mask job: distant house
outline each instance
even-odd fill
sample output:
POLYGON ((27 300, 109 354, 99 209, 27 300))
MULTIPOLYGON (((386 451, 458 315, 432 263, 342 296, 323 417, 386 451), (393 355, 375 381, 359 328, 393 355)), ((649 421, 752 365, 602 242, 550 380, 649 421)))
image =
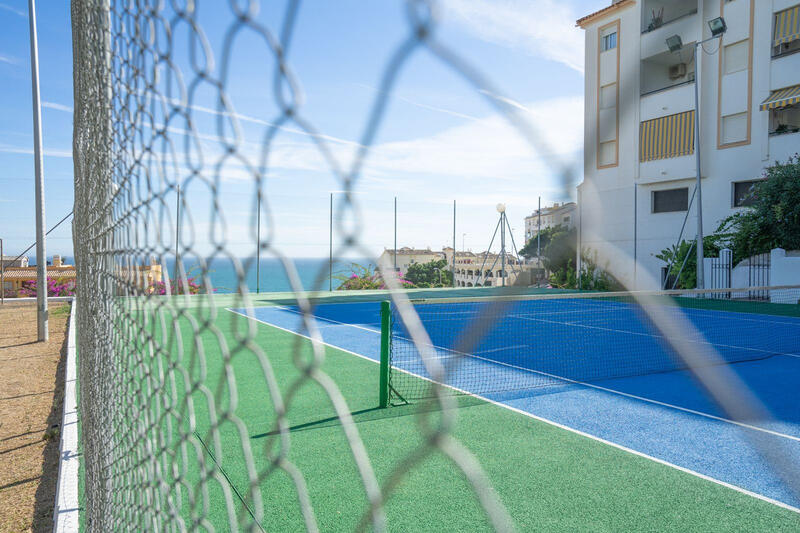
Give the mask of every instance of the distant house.
MULTIPOLYGON (((127 267, 120 267, 117 272, 119 291, 136 292, 143 291, 152 292, 154 287, 162 281, 162 266, 152 258, 149 265, 136 265, 131 268, 127 267)), ((3 287, 7 295, 16 296, 19 290, 23 288, 23 283, 37 280, 37 266, 28 266, 28 261, 25 257, 24 266, 12 266, 4 269, 3 275, 4 283, 3 287)), ((67 281, 76 279, 76 269, 74 265, 67 265, 63 263, 62 258, 58 255, 54 255, 52 261, 47 267, 47 278, 67 281)))
MULTIPOLYGON (((469 251, 455 253, 455 286, 460 287, 495 286, 502 286, 504 276, 506 285, 514 285, 521 270, 519 259, 506 252, 505 271, 502 267, 502 257, 498 254, 487 252, 474 253, 469 251)), ((448 265, 452 265, 453 249, 449 247, 444 249, 448 261, 448 265)))
POLYGON ((404 247, 396 250, 392 249, 385 249, 378 260, 383 264, 394 265, 396 256, 396 267, 398 272, 402 277, 406 274, 410 265, 417 263, 426 263, 437 260, 445 259, 445 252, 433 251, 429 248, 425 249, 415 249, 408 247, 404 247))
POLYGON ((29 267, 29 261, 28 257, 24 256, 18 258, 14 256, 7 256, 3 255, 5 256, 0 257, 0 262, 5 270, 6 269, 12 267, 29 267))
MULTIPOLYGON (((23 258, 16 262, 21 266, 4 267, 3 277, 4 283, 4 290, 12 295, 17 295, 18 291, 23 288, 23 283, 37 280, 37 270, 36 266, 28 266, 28 258, 23 258)), ((47 268, 47 278, 63 280, 74 280, 76 277, 75 265, 65 265, 59 255, 54 255, 52 262, 47 268)))

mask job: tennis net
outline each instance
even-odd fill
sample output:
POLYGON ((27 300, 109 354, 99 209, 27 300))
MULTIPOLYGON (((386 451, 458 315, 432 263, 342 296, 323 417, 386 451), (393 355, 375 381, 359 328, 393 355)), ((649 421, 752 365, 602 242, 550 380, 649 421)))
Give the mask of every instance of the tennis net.
POLYGON ((447 385, 447 390, 473 394, 499 393, 579 382, 593 382, 687 369, 687 364, 673 349, 674 343, 663 335, 652 321, 654 311, 691 324, 684 334, 691 345, 714 349, 697 351, 715 354, 700 361, 702 365, 725 364, 759 360, 779 355, 800 356, 800 287, 771 287, 754 289, 597 293, 566 293, 503 297, 418 300, 412 302, 431 342, 423 346, 413 343, 395 307, 391 306, 388 383, 392 403, 434 396, 433 382, 447 385))

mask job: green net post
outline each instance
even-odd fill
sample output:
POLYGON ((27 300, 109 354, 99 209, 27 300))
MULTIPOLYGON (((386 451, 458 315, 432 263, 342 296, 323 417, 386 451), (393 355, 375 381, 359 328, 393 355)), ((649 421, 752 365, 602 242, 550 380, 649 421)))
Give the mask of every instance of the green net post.
POLYGON ((390 361, 391 316, 390 301, 383 301, 381 304, 381 340, 379 394, 379 404, 380 408, 386 408, 389 404, 389 383, 390 361))

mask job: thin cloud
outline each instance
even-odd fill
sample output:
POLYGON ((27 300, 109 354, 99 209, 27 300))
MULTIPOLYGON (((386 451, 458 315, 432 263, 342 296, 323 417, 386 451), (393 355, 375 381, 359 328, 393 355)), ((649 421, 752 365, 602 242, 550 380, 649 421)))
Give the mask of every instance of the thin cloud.
MULTIPOLYGON (((10 146, 8 145, 0 145, 0 153, 9 153, 16 154, 33 155, 34 153, 32 148, 10 146)), ((44 149, 43 156, 49 157, 68 158, 72 158, 72 150, 62 150, 44 149)))
POLYGON ((5 63, 9 64, 14 65, 18 64, 19 61, 15 58, 10 56, 2 55, 0 53, 0 63, 5 63))
MULTIPOLYGON (((442 107, 421 103, 393 92, 391 96, 393 100, 398 100, 423 109, 431 110, 436 112, 470 120, 478 120, 478 118, 473 116, 442 107)), ((376 92, 381 92, 380 90, 367 84, 360 83, 356 83, 353 85, 360 87, 376 92)))
POLYGON ((0 10, 2 10, 7 11, 24 18, 27 18, 27 13, 23 11, 12 6, 10 6, 6 4, 0 3, 0 10))
POLYGON ((53 102, 44 101, 42 103, 42 107, 60 111, 72 113, 73 112, 73 108, 69 106, 53 102))
POLYGON ((554 0, 443 0, 445 18, 451 20, 479 38, 491 43, 522 50, 531 55, 538 56, 561 63, 579 72, 584 72, 584 37, 582 31, 574 27, 578 15, 566 2, 554 0))

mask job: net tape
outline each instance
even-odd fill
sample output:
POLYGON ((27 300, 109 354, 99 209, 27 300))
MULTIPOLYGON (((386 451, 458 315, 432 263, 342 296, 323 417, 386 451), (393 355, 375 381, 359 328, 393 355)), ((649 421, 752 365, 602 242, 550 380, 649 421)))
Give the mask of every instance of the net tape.
MULTIPOLYGON (((78 280, 78 338, 81 424, 85 477, 86 526, 91 532, 124 529, 215 529, 209 518, 214 494, 222 500, 227 522, 222 529, 259 529, 263 516, 276 510, 264 508, 263 482, 283 471, 293 483, 306 530, 319 530, 303 471, 289 459, 288 407, 303 384, 312 383, 324 391, 336 413, 364 488, 365 510, 359 529, 385 530, 384 502, 403 479, 430 454, 441 453, 467 478, 491 525, 498 531, 512 530, 512 523, 474 456, 451 434, 456 415, 451 394, 436 384, 432 392, 440 408, 434 417, 429 409, 418 411, 420 443, 380 484, 347 405, 334 380, 321 370, 324 351, 318 327, 292 261, 275 245, 275 226, 266 187, 275 138, 289 126, 307 135, 344 192, 336 208, 337 258, 349 252, 371 255, 359 238, 362 222, 355 194, 363 166, 380 129, 396 83, 409 59, 424 50, 461 78, 503 115, 560 178, 566 192, 580 163, 562 161, 510 102, 490 95, 502 94, 463 57, 437 38, 437 2, 405 1, 407 36, 385 59, 381 82, 351 163, 345 166, 334 154, 329 141, 304 112, 301 84, 288 61, 302 2, 288 1, 276 32, 258 18, 259 1, 201 2, 113 0, 72 0, 74 119, 75 214, 73 232, 78 280), (260 250, 282 260, 313 347, 310 358, 302 349, 306 342, 297 338, 292 353, 302 375, 285 390, 277 382, 269 349, 256 345, 253 321, 237 321, 234 343, 219 330, 213 295, 163 298, 144 290, 136 271, 154 255, 161 262, 176 249, 172 236, 179 232, 178 255, 197 259, 201 284, 210 292, 209 260, 222 258, 236 267, 235 307, 253 307, 244 276, 249 264, 232 251, 232 236, 222 204, 224 168, 236 162, 253 186, 252 220, 262 217, 269 229, 260 250), (271 97, 278 110, 273 120, 263 122, 256 156, 244 152, 245 135, 229 86, 228 73, 236 37, 246 32, 259 37, 264 52, 273 59, 271 97), (256 359, 276 422, 269 443, 257 451, 250 446, 246 424, 236 414, 236 379, 229 362, 245 353, 256 359), (220 427, 231 423, 240 434, 241 455, 247 469, 247 488, 233 488, 213 458, 221 459, 220 427), (222 46, 214 50, 198 18, 201 5, 220 10, 220 20, 228 20, 222 46), (203 378, 208 349, 197 339, 209 335, 226 365, 218 383, 207 384, 203 378), (195 222, 197 206, 175 195, 179 190, 201 189, 211 200, 209 228, 195 222), (198 115, 200 91, 214 94, 213 125, 203 124, 198 115), (203 465, 201 477, 193 480, 183 466, 188 455, 203 465), (268 467, 258 471, 253 456, 260 452, 269 458, 268 467), (207 427, 200 429, 196 416, 200 408, 206 409, 207 427), (199 252, 206 240, 213 252, 199 252), (180 230, 173 225, 179 211, 180 230), (205 407, 194 403, 197 394, 205 407)), ((428 376, 443 382, 446 370, 438 363, 423 324, 400 289, 388 278, 398 319, 424 360, 428 376)), ((656 313, 649 318, 674 343, 673 348, 690 366, 695 349, 669 333, 686 325, 656 313)), ((754 415, 740 395, 732 411, 727 387, 713 393, 734 418, 754 415)), ((491 327, 492 313, 478 319, 484 326, 460 339, 462 350, 468 353, 479 341, 479 330, 491 327)), ((179 260, 176 269, 179 288, 188 291, 189 277, 179 260)), ((779 467, 786 462, 765 444, 761 452, 779 467)), ((720 381, 700 369, 697 376, 705 383, 720 381)), ((314 288, 322 288, 326 272, 320 272, 314 288)))

